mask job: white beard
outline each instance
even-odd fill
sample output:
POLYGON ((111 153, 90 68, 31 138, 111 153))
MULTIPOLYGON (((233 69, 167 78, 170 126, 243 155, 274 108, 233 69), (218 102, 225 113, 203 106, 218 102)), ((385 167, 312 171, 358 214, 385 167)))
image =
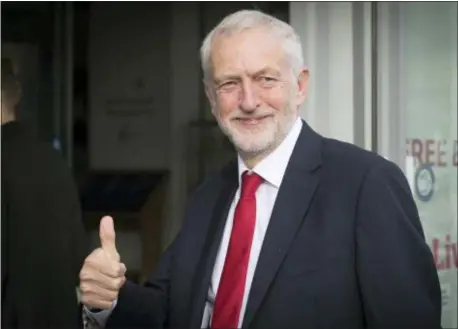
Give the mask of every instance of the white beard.
POLYGON ((231 119, 235 116, 230 116, 223 121, 217 115, 216 117, 219 125, 224 134, 229 138, 236 148, 238 150, 243 153, 257 155, 273 149, 280 144, 291 129, 295 122, 297 117, 296 111, 289 106, 289 109, 282 113, 277 112, 276 116, 267 118, 256 125, 248 127, 245 127, 231 119))

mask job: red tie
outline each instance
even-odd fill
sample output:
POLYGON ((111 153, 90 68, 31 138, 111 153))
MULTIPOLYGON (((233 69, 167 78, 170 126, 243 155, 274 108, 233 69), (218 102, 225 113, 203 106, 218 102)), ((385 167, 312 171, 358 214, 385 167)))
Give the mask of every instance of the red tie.
POLYGON ((262 182, 262 178, 258 175, 254 173, 243 172, 242 179, 241 196, 235 211, 231 236, 223 270, 215 302, 211 328, 214 329, 220 329, 237 328, 243 300, 248 264, 256 219, 256 191, 262 182))

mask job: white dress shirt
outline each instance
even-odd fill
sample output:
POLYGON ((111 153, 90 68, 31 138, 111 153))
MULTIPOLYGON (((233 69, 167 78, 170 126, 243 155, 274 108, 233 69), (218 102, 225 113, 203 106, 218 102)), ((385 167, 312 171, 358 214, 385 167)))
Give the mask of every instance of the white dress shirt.
MULTIPOLYGON (((264 180, 256 192, 256 218, 255 229, 250 254, 247 272, 246 283, 238 327, 241 328, 251 286, 262 245, 269 223, 274 204, 288 164, 302 127, 302 120, 298 118, 287 136, 281 144, 268 156, 255 166, 252 171, 261 176, 264 180)), ((243 173, 248 170, 242 159, 238 156, 238 165, 239 187, 230 208, 224 230, 220 248, 218 252, 208 293, 202 321, 202 328, 209 328, 210 326, 214 303, 224 264, 231 234, 235 209, 240 196, 241 177, 243 173)), ((92 317, 103 327, 116 304, 115 302, 113 308, 97 313, 87 312, 92 317)))
MULTIPOLYGON (((280 186, 282 182, 289 161, 302 127, 302 120, 298 118, 290 132, 285 139, 273 152, 254 167, 252 171, 261 176, 264 180, 256 192, 256 220, 254 233, 249 260, 245 288, 238 326, 241 328, 248 299, 249 293, 260 252, 280 186)), ((212 314, 217 291, 222 273, 231 234, 235 209, 240 197, 241 175, 248 170, 240 156, 238 162, 239 189, 237 191, 229 211, 219 251, 216 260, 210 285, 202 323, 202 328, 206 328, 210 327, 212 314)))

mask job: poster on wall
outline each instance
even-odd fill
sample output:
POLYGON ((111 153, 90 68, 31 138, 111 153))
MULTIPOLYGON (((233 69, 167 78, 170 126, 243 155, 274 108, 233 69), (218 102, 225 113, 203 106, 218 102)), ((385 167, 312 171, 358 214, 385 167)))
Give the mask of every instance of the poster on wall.
POLYGON ((167 34, 164 30, 168 25, 165 17, 160 17, 161 13, 154 11, 155 6, 149 6, 142 3, 112 3, 96 2, 91 5, 89 40, 89 156, 91 169, 102 170, 160 170, 168 167, 169 133, 169 120, 168 99, 169 95, 168 64, 169 59, 167 34))

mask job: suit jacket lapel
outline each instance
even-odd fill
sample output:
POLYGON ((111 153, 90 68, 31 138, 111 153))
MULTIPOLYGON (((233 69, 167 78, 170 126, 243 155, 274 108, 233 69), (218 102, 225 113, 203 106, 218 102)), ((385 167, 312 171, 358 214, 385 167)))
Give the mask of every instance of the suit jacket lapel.
POLYGON ((317 170, 321 162, 321 138, 304 123, 303 127, 284 176, 276 201, 261 251, 250 292, 243 324, 244 329, 249 327, 259 307, 283 260, 294 237, 305 217, 319 182, 319 175, 317 170))
POLYGON ((213 213, 199 261, 194 277, 191 303, 190 307, 192 308, 190 322, 190 328, 200 328, 204 311, 206 300, 216 258, 219 248, 229 210, 236 191, 238 187, 237 162, 232 162, 222 171, 223 182, 216 202, 214 206, 213 213))

